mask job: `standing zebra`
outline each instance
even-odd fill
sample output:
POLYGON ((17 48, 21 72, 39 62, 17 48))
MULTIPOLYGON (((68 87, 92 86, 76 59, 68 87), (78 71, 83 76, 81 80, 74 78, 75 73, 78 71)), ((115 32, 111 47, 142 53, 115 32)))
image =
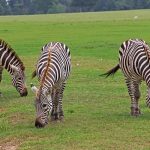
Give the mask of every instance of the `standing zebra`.
POLYGON ((138 103, 140 96, 139 85, 143 79, 144 80, 145 80, 148 87, 148 92, 146 100, 147 106, 150 107, 150 49, 148 45, 146 44, 144 40, 134 39, 129 39, 121 44, 121 46, 119 50, 119 64, 118 64, 113 68, 106 73, 104 74, 107 78, 109 75, 113 75, 119 69, 121 69, 125 77, 127 88, 128 86, 128 92, 131 98, 131 115, 133 116, 137 116, 141 114, 140 109, 138 103))
POLYGON ((36 111, 37 115, 36 116, 35 124, 36 128, 43 127, 48 123, 48 116, 50 112, 51 114, 51 118, 52 120, 63 119, 64 114, 63 113, 62 104, 63 92, 65 87, 66 81, 70 73, 71 65, 71 58, 69 48, 64 44, 57 42, 51 42, 43 46, 40 58, 39 59, 36 66, 36 70, 33 74, 33 77, 37 76, 40 82, 40 86, 38 90, 32 83, 31 86, 32 91, 36 93, 36 98, 35 103, 36 111))
POLYGON ((2 79, 2 72, 4 67, 11 75, 12 77, 12 83, 13 85, 20 94, 20 96, 26 96, 28 94, 27 89, 25 83, 25 73, 24 75, 25 68, 22 61, 20 59, 15 52, 4 40, 0 39, 0 83, 2 79))

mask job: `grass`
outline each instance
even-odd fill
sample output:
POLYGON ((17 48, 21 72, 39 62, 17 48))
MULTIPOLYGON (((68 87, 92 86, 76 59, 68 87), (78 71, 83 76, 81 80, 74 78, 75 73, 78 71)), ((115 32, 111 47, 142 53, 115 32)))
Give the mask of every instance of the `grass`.
POLYGON ((22 99, 11 85, 11 76, 4 70, 3 79, 0 88, 4 96, 3 98, 0 98, 0 148, 24 150, 56 150, 60 149, 67 150, 84 150, 115 149, 149 149, 150 145, 149 138, 150 110, 145 106, 146 89, 146 85, 142 83, 141 90, 142 94, 140 104, 143 115, 137 118, 130 117, 130 101, 124 81, 124 77, 120 71, 116 74, 114 78, 107 78, 99 77, 99 74, 103 73, 118 63, 118 48, 123 41, 130 38, 141 38, 145 40, 149 43, 149 31, 150 21, 149 10, 137 10, 133 11, 122 11, 108 12, 86 13, 47 15, 23 16, 4 16, 0 17, 0 29, 1 37, 5 40, 12 46, 23 61, 26 67, 26 72, 29 95, 22 99), (50 41, 60 41, 65 43, 69 46, 72 56, 72 72, 65 90, 63 102, 65 117, 64 122, 58 123, 50 123, 43 129, 36 129, 34 126, 35 113, 34 102, 34 95, 30 90, 29 83, 33 82, 38 85, 37 79, 31 80, 31 74, 34 69, 34 65, 40 53, 41 46, 50 41), (134 16, 138 16, 138 19, 134 19, 134 16))

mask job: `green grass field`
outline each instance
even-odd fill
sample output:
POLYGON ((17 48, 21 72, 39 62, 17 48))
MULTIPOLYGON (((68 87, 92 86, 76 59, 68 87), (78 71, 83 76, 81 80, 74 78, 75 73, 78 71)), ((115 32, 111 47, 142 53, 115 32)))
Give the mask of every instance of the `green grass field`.
POLYGON ((29 93, 27 97, 21 98, 14 88, 11 84, 11 77, 5 70, 3 74, 3 78, 0 89, 4 96, 0 100, 0 149, 9 150, 82 150, 120 149, 123 150, 131 149, 142 150, 150 149, 150 110, 146 106, 145 102, 146 92, 146 86, 144 82, 141 86, 141 97, 140 104, 143 115, 137 118, 130 116, 130 99, 128 95, 126 86, 124 82, 124 78, 120 70, 114 77, 106 79, 98 76, 118 63, 118 48, 123 41, 130 38, 141 38, 145 40, 149 43, 150 37, 150 10, 142 10, 138 11, 125 11, 90 13, 86 13, 47 15, 23 16, 5 16, 0 17, 0 36, 12 46, 23 61, 26 67, 27 84, 29 93), (63 103, 65 118, 63 122, 53 123, 50 122, 44 129, 38 129, 34 127, 35 114, 34 101, 34 95, 30 90, 30 81, 38 85, 37 79, 31 80, 31 76, 36 61, 39 56, 41 47, 49 41, 58 41, 63 42, 69 46, 72 56, 72 72, 65 90, 63 103), (134 19, 135 15, 139 18, 134 19))

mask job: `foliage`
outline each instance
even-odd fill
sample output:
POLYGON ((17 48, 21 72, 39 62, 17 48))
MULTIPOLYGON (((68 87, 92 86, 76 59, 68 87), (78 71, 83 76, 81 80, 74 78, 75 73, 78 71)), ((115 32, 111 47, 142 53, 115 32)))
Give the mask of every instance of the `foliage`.
POLYGON ((0 3, 0 15, 6 15, 9 11, 8 6, 6 2, 6 0, 1 0, 0 3))
POLYGON ((18 14, 41 14, 54 13, 73 12, 82 12, 97 11, 116 10, 120 10, 139 9, 145 9, 150 8, 150 0, 105 0, 43 0, 1 0, 0 3, 0 15, 4 15, 11 14, 11 15, 18 14))
POLYGON ((72 7, 76 8, 75 11, 82 12, 87 11, 91 11, 94 5, 96 4, 97 0, 86 0, 88 1, 82 0, 72 0, 71 7, 74 8, 72 7))

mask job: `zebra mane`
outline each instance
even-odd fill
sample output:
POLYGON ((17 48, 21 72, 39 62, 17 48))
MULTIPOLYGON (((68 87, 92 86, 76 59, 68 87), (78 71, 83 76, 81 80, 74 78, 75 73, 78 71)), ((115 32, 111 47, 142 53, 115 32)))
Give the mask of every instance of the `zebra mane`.
POLYGON ((47 59, 46 69, 45 69, 43 74, 41 78, 40 85, 40 89, 39 90, 40 92, 42 88, 45 80, 47 76, 48 70, 50 65, 51 59, 51 55, 50 48, 47 50, 49 51, 48 54, 48 61, 47 59))
POLYGON ((15 55, 15 58, 19 61, 22 72, 23 70, 24 72, 25 68, 23 63, 17 54, 11 47, 12 46, 8 45, 9 44, 4 41, 5 40, 0 39, 0 43, 4 48, 5 51, 7 48, 8 52, 11 52, 14 57, 15 55))

